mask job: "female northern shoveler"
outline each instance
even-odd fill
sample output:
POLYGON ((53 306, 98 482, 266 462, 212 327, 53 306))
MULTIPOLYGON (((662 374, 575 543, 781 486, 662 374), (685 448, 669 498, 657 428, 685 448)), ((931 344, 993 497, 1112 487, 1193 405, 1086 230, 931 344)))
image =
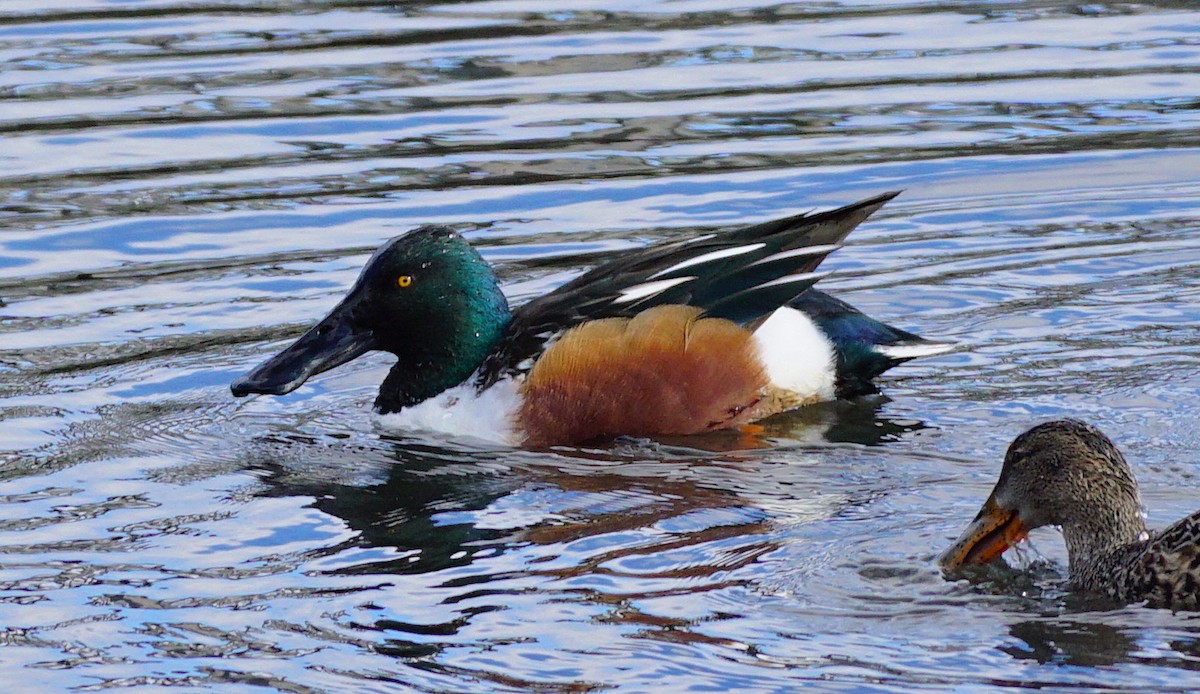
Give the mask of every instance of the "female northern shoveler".
POLYGON ((711 234, 625 253, 511 312, 490 266, 462 237, 446 227, 424 227, 388 241, 371 257, 346 298, 295 343, 232 385, 233 395, 289 393, 313 376, 376 349, 398 356, 374 403, 386 426, 433 429, 533 446, 573 443, 614 435, 676 435, 730 428, 812 402, 876 392, 870 380, 901 361, 944 352, 950 347, 877 322, 841 301, 810 288, 820 277, 814 270, 858 224, 898 193, 888 193, 832 211, 790 217, 725 234, 711 234))
POLYGON ((948 571, 969 564, 986 564, 1026 537, 1030 529, 1046 525, 1060 525, 1068 551, 1070 584, 1074 589, 1104 594, 1123 603, 1145 600, 1153 606, 1192 610, 1200 608, 1200 512, 1187 517, 1151 537, 1144 522, 1137 484, 1123 455, 1099 429, 1080 421, 1068 419, 1040 424, 1017 437, 1008 449, 998 482, 983 507, 958 541, 942 555, 940 562, 948 571))

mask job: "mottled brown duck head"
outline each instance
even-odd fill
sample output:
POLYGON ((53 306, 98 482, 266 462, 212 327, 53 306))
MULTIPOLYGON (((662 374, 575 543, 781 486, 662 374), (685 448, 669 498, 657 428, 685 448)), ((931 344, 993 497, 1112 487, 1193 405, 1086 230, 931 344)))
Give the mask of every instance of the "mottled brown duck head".
POLYGON ((1018 436, 1008 448, 998 482, 974 520, 938 561, 948 571, 967 565, 990 563, 1013 545, 1023 540, 1031 529, 1051 524, 1062 527, 1072 565, 1095 556, 1097 552, 1132 542, 1145 532, 1137 486, 1127 462, 1109 438, 1095 427, 1077 420, 1065 419, 1040 424, 1018 436))

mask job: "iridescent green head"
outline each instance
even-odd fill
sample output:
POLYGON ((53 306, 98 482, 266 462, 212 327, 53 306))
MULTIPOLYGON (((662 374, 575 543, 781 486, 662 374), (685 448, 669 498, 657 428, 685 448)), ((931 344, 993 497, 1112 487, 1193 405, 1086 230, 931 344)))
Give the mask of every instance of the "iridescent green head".
POLYGON ((384 350, 399 358, 381 388, 375 406, 386 413, 420 402, 466 380, 476 370, 501 337, 510 317, 507 302, 489 265, 465 239, 446 227, 427 226, 388 241, 370 258, 349 294, 322 320, 290 346, 231 385, 235 397, 255 393, 281 395, 292 391, 312 376, 345 363, 371 350, 384 350))

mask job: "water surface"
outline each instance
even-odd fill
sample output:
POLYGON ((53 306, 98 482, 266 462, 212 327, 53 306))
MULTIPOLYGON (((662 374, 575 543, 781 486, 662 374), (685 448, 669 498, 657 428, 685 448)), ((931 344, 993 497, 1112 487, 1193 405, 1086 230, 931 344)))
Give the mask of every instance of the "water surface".
POLYGON ((1008 440, 1046 417, 1081 416, 1109 431, 1133 460, 1153 526, 1200 507, 1200 405, 1200 15, 1186 2, 1127 3, 842 1, 759 5, 722 2, 456 2, 450 3, 7 0, 0 13, 0 670, 29 691, 213 689, 224 691, 793 691, 807 683, 827 689, 968 690, 992 686, 1177 690, 1200 668, 1200 623, 1187 614, 1090 604, 1062 593, 1065 552, 1053 531, 1038 532, 1019 572, 974 583, 943 581, 933 560, 987 495, 1008 440), (287 398, 232 399, 228 384, 332 307, 378 243, 424 222, 459 228, 496 265, 514 302, 545 292, 611 253, 895 190, 906 189, 828 261, 822 287, 883 320, 961 346, 952 354, 899 367, 881 381, 887 397, 813 408, 771 420, 767 448, 739 449, 737 440, 620 441, 609 447, 541 452, 483 448, 424 434, 386 438, 371 428, 367 410, 389 360, 372 356, 318 378, 287 398))

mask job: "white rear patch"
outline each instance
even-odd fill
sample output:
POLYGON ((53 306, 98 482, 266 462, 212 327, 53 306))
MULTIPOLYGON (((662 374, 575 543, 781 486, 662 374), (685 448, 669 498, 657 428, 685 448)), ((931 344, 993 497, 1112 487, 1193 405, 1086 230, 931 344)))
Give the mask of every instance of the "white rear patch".
POLYGON ((803 399, 833 400, 835 394, 836 360, 832 343, 804 313, 788 307, 780 307, 753 334, 760 358, 765 366, 769 380, 773 386, 792 392, 803 399))
POLYGON ((935 342, 928 343, 915 343, 891 345, 877 345, 873 347, 875 351, 892 359, 903 360, 932 356, 948 352, 954 348, 953 343, 935 342))
POLYGON ((397 412, 376 416, 376 423, 382 429, 393 432, 431 431, 457 438, 467 438, 514 446, 519 445, 520 440, 515 431, 515 419, 520 403, 517 382, 505 378, 481 393, 469 382, 449 389, 427 400, 397 412))

